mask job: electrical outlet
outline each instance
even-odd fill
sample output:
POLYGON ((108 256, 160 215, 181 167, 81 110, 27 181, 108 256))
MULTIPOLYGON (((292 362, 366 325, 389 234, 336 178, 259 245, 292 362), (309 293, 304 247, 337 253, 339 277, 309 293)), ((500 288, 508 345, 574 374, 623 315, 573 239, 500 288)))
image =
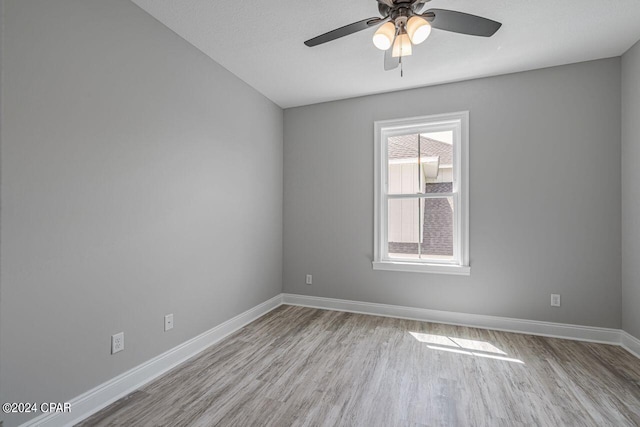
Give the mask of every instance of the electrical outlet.
POLYGON ((121 332, 111 336, 111 354, 114 354, 123 350, 124 350, 124 334, 125 333, 121 332))
POLYGON ((558 294, 551 294, 551 306, 558 307, 560 307, 561 303, 560 295, 558 294))
POLYGON ((307 274, 306 277, 306 283, 307 285, 311 285, 312 283, 312 276, 311 274, 307 274))
POLYGON ((168 314, 164 316, 164 330, 165 332, 170 330, 173 328, 174 324, 173 314, 168 314))

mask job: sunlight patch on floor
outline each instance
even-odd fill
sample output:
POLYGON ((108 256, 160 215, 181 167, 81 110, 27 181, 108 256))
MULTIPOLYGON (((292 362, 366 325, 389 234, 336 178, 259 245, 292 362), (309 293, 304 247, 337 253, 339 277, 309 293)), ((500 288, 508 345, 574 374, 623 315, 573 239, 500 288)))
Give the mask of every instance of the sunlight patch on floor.
POLYGON ((415 339, 426 344, 429 349, 443 351, 460 354, 510 362, 524 364, 524 362, 518 359, 506 357, 506 353, 493 345, 485 341, 474 340, 437 335, 414 332, 409 332, 415 339))

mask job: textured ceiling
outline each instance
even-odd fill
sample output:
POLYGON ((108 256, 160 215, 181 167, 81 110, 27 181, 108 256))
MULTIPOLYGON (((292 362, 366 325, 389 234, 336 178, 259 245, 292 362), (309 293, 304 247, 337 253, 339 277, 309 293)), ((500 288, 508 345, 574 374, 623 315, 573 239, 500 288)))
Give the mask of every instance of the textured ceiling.
POLYGON ((414 48, 414 54, 405 61, 405 75, 401 79, 399 70, 383 72, 383 53, 375 48, 371 41, 374 28, 313 48, 303 46, 303 41, 340 26, 378 15, 376 0, 273 0, 269 1, 247 0, 226 1, 218 0, 131 0, 154 17, 283 108, 357 96, 508 73, 621 55, 640 38, 640 0, 481 0, 431 0, 429 7, 457 10, 482 16, 502 22, 504 26, 491 38, 474 37, 434 30, 428 40, 414 48))

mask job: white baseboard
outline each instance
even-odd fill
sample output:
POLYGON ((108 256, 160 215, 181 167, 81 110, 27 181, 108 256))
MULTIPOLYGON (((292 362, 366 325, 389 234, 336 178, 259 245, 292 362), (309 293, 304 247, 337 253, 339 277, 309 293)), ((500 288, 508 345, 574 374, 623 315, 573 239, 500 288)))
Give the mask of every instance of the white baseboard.
POLYGON ((640 358, 640 339, 633 336, 625 331, 621 331, 621 346, 638 358, 640 358))
POLYGON ((552 337, 617 345, 621 345, 621 330, 615 329, 574 325, 501 317, 407 307, 401 306, 353 301, 292 294, 283 294, 283 300, 284 304, 374 315, 471 327, 552 337))
POLYGON ((158 356, 86 392, 70 401, 72 411, 67 413, 54 413, 41 415, 20 426, 22 427, 49 427, 70 426, 84 419, 130 393, 163 374, 253 321, 276 308, 282 304, 282 295, 278 295, 209 330, 158 356))

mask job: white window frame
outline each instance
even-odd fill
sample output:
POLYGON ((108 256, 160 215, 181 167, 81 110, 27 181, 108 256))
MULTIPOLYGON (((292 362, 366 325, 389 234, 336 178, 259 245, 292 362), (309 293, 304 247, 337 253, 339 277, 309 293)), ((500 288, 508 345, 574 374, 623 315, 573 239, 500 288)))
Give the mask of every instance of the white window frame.
POLYGON ((383 270, 451 274, 460 275, 470 275, 469 250, 469 111, 458 112, 402 119, 378 121, 374 122, 375 145, 374 156, 375 161, 374 174, 374 251, 373 270, 383 270), (453 159, 454 175, 452 193, 419 194, 419 198, 441 197, 445 196, 454 198, 454 261, 432 259, 420 261, 394 259, 388 257, 388 219, 388 202, 390 198, 399 199, 403 197, 415 198, 416 194, 388 196, 388 138, 400 135, 436 132, 453 130, 453 159))

